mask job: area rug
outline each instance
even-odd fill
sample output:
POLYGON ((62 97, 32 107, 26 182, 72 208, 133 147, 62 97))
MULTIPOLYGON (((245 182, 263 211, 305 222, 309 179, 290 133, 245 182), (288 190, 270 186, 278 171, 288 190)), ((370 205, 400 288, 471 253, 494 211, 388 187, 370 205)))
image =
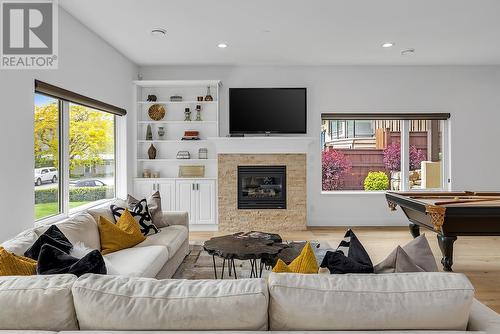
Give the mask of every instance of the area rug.
MULTIPOLYGON (((192 242, 190 245, 190 251, 175 273, 173 278, 178 279, 214 279, 213 257, 203 250, 203 242, 192 242)), ((251 266, 250 261, 246 261, 234 260, 238 278, 250 278, 251 274, 251 266)), ((331 250, 327 242, 311 241, 319 264, 321 262, 327 250, 331 250)), ((220 257, 215 257, 218 278, 221 279, 223 261, 220 257)), ((224 272, 224 279, 234 279, 234 273, 230 277, 228 270, 226 261, 224 272)), ((272 268, 264 268, 262 275, 264 278, 268 276, 272 268)))

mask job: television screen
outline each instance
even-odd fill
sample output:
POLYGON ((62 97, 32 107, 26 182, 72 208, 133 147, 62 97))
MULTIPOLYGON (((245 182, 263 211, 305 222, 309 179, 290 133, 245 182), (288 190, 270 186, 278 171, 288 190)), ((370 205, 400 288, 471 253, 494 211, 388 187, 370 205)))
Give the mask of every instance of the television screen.
POLYGON ((273 133, 306 133, 306 121, 307 117, 306 110, 306 88, 229 88, 229 114, 230 134, 273 133))

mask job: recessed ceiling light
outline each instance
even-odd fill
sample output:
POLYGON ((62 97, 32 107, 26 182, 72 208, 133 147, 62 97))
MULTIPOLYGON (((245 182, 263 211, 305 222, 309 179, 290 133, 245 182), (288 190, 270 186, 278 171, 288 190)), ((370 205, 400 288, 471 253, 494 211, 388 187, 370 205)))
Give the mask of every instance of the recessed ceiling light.
POLYGON ((382 47, 385 48, 389 48, 395 45, 393 44, 395 43, 390 42, 386 42, 382 44, 382 47))
POLYGON ((406 49, 401 51, 401 55, 405 56, 406 55, 411 55, 415 53, 415 49, 413 48, 409 48, 411 49, 406 49))
POLYGON ((227 48, 228 45, 225 43, 220 43, 216 46, 219 48, 227 48))
POLYGON ((154 28, 151 30, 151 34, 156 37, 166 37, 166 33, 167 33, 166 29, 157 27, 158 28, 154 28))

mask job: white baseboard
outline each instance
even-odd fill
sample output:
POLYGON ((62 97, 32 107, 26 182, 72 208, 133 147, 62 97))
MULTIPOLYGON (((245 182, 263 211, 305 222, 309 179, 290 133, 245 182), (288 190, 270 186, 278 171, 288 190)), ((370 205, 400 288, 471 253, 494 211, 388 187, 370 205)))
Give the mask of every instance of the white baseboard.
POLYGON ((217 224, 206 224, 208 225, 202 224, 204 225, 197 224, 193 224, 189 226, 190 231, 218 231, 219 229, 217 224))

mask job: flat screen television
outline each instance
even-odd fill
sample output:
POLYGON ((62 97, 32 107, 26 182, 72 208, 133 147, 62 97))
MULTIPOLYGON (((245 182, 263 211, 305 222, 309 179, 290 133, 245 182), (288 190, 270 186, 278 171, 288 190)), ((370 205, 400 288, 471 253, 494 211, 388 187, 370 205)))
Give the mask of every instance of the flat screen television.
POLYGON ((229 88, 229 126, 230 134, 266 134, 277 133, 300 134, 306 133, 307 129, 306 124, 307 117, 306 94, 306 88, 229 88))

